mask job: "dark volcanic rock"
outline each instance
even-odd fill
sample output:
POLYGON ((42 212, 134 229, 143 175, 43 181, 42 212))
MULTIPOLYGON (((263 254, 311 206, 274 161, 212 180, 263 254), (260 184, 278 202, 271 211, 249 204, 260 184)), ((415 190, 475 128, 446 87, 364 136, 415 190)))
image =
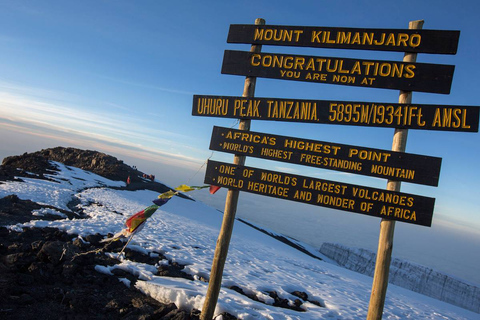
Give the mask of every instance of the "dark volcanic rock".
POLYGON ((43 176, 54 171, 58 169, 51 164, 49 160, 60 162, 66 165, 76 167, 87 170, 110 179, 120 181, 126 181, 128 176, 132 175, 131 180, 135 181, 140 172, 132 168, 116 158, 96 151, 72 148, 56 147, 57 148, 44 149, 40 151, 32 153, 26 153, 20 156, 16 156, 6 157, 1 164, 4 169, 21 169, 21 171, 34 173, 43 176))
POLYGON ((24 223, 33 219, 31 213, 33 210, 37 210, 42 207, 38 204, 29 200, 25 201, 20 199, 15 195, 10 195, 0 199, 0 225, 14 224, 19 223, 24 223))
POLYGON ((175 277, 184 278, 190 280, 194 280, 193 276, 182 271, 180 271, 184 269, 184 266, 177 263, 178 262, 174 262, 168 265, 160 265, 157 269, 157 275, 162 276, 175 277))
MULTIPOLYGON (((36 228, 26 229, 22 232, 17 232, 0 227, 0 297, 0 319, 199 319, 199 312, 195 310, 190 313, 180 310, 173 304, 165 305, 149 297, 132 287, 127 287, 114 276, 102 274, 95 270, 95 265, 112 265, 119 262, 102 254, 79 249, 73 242, 75 235, 69 235, 52 228, 36 228)), ((91 249, 95 247, 84 248, 91 249)))
POLYGON ((0 172, 2 172, 5 177, 9 177, 8 181, 12 179, 14 175, 26 176, 28 177, 37 175, 41 178, 45 178, 44 175, 50 173, 57 171, 57 168, 48 161, 49 159, 37 153, 30 154, 26 153, 20 156, 15 156, 7 157, 3 160, 0 172))
POLYGON ((42 150, 38 153, 47 159, 60 162, 66 165, 80 168, 97 174, 112 180, 122 181, 126 181, 129 175, 132 175, 132 182, 136 180, 139 172, 116 158, 96 151, 71 148, 56 147, 56 148, 42 150))
POLYGON ((297 311, 305 311, 300 306, 302 303, 297 299, 294 304, 295 305, 289 305, 289 300, 279 297, 276 291, 271 291, 270 293, 269 291, 269 296, 273 298, 274 300, 273 306, 290 309, 297 311))
POLYGON ((72 212, 67 211, 47 205, 41 205, 33 201, 20 199, 15 195, 13 194, 0 199, 0 226, 7 225, 11 225, 19 223, 24 223, 33 220, 41 219, 44 220, 52 220, 63 219, 64 217, 58 215, 48 214, 41 216, 32 216, 32 211, 47 208, 54 209, 64 214, 70 218, 76 217, 77 218, 81 218, 72 212))

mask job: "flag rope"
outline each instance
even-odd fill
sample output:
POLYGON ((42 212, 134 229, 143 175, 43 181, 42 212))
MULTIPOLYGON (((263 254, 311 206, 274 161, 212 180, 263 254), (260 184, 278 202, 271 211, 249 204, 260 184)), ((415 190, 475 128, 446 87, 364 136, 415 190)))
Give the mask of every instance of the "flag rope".
POLYGON ((181 192, 187 192, 209 188, 210 188, 210 193, 214 194, 218 189, 218 187, 209 185, 197 186, 191 186, 184 184, 180 184, 177 188, 161 193, 156 199, 152 201, 154 204, 128 217, 124 225, 124 229, 110 237, 104 239, 99 242, 104 243, 110 243, 121 238, 129 238, 118 255, 120 256, 132 239, 135 234, 142 230, 146 223, 146 220, 153 215, 157 209, 165 204, 173 197, 177 195, 181 192), (212 192, 212 187, 215 187, 214 191, 212 192))

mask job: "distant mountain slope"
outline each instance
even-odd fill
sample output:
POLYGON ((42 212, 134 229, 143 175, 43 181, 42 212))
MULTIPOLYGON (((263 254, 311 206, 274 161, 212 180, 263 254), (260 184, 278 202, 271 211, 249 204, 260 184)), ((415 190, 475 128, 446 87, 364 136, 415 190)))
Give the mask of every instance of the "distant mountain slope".
POLYGON ((2 163, 2 167, 7 168, 21 168, 26 171, 42 175, 53 169, 48 160, 56 161, 66 165, 75 167, 92 172, 112 180, 119 181, 126 181, 127 177, 131 175, 135 178, 142 174, 137 170, 135 170, 121 161, 114 157, 97 151, 77 149, 75 148, 56 147, 56 148, 45 149, 32 153, 27 153, 17 156, 6 157, 2 163))
POLYGON ((135 190, 146 189, 157 191, 161 193, 171 189, 163 184, 143 178, 144 173, 128 165, 114 157, 97 151, 79 149, 68 147, 58 147, 41 150, 33 153, 24 153, 23 155, 6 157, 2 162, 0 169, 0 181, 13 180, 14 176, 36 177, 45 178, 45 175, 58 170, 50 161, 54 161, 62 163, 66 165, 89 171, 111 180, 126 182, 130 176, 130 188, 135 190))

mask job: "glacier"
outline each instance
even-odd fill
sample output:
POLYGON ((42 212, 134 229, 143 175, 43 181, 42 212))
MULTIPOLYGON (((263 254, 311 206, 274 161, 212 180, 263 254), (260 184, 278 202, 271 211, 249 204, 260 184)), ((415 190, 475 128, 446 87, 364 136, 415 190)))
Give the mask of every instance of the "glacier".
MULTIPOLYGON (((475 312, 480 314, 480 288, 474 285, 462 280, 427 267, 404 260, 392 257, 389 274, 389 283, 402 287, 407 289, 475 312)), ((370 250, 359 248, 353 248, 335 243, 323 243, 319 250, 324 255, 338 264, 338 265, 359 273, 373 277, 375 266, 376 254, 370 250)))

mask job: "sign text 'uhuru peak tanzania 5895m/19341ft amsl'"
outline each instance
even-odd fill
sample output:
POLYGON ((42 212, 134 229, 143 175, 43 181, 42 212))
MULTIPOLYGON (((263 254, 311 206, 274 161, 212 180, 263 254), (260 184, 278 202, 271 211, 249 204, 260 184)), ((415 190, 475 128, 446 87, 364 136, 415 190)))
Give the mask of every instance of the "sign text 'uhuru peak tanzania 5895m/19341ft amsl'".
POLYGON ((407 104, 345 101, 312 100, 269 98, 194 95, 193 102, 192 114, 196 116, 218 117, 263 120, 302 122, 330 124, 397 128, 446 131, 478 132, 479 124, 479 114, 480 108, 476 106, 457 106, 414 104, 407 104))

